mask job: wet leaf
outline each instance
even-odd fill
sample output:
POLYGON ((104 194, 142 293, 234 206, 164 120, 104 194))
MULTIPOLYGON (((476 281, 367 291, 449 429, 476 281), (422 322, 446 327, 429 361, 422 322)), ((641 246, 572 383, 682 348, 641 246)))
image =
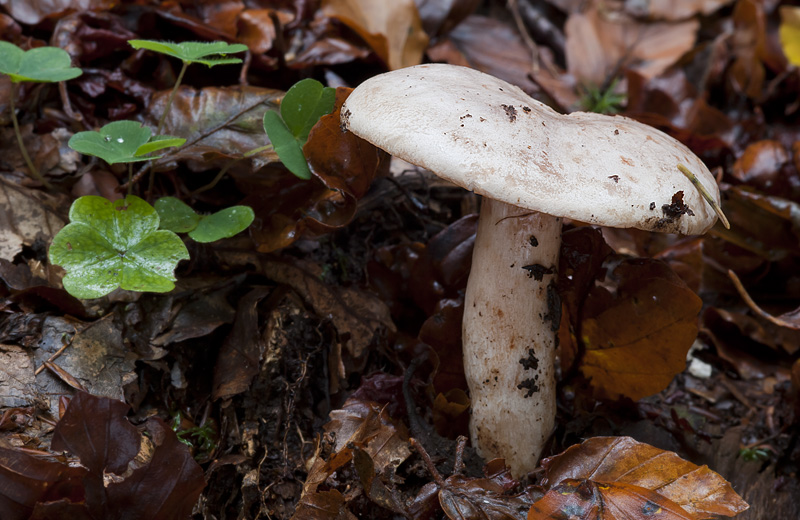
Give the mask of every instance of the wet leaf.
POLYGON ((649 520, 654 517, 663 520, 698 520, 693 516, 687 514, 683 509, 657 493, 637 486, 615 483, 600 483, 587 480, 567 479, 548 491, 544 497, 533 505, 527 516, 527 520, 554 520, 564 518, 579 520, 649 520))
POLYGON ((188 232, 190 237, 197 242, 206 243, 232 237, 249 227, 254 218, 253 210, 247 206, 233 206, 216 212, 210 215, 199 215, 187 205, 175 197, 163 197, 156 201, 154 206, 160 217, 159 227, 176 233, 188 232))
POLYGON ((26 82, 56 82, 65 81, 76 78, 82 74, 82 69, 71 67, 71 59, 65 50, 55 47, 39 47, 24 51, 15 45, 5 41, 0 41, 0 73, 8 75, 13 83, 26 82))
MULTIPOLYGON (((688 516, 678 518, 707 518, 713 515, 733 516, 747 509, 747 504, 733 490, 730 484, 706 466, 698 466, 682 459, 675 453, 659 449, 627 437, 596 437, 571 447, 561 454, 541 461, 546 473, 543 485, 552 486, 572 481, 575 489, 575 480, 589 479, 593 482, 589 496, 595 496, 594 484, 615 484, 624 486, 611 488, 610 493, 625 500, 632 494, 630 498, 639 501, 638 496, 652 500, 652 495, 623 487, 634 486, 656 492, 681 508, 688 516)), ((540 515, 528 518, 547 518, 540 515)), ((604 518, 591 516, 579 518, 604 518)))
POLYGON ((186 139, 163 135, 151 137, 151 129, 134 121, 117 121, 105 125, 98 131, 85 131, 74 134, 69 141, 69 147, 81 153, 98 157, 110 164, 139 162, 160 158, 158 157, 143 157, 143 155, 165 148, 179 146, 185 143, 186 139))
POLYGON ((166 41, 144 40, 131 40, 127 42, 135 49, 146 49, 180 59, 185 63, 200 63, 210 67, 217 65, 236 64, 243 62, 238 58, 228 58, 226 54, 232 54, 244 52, 248 50, 247 46, 242 44, 230 44, 220 41, 211 42, 185 41, 178 43, 174 43, 166 41))
POLYGON ((614 17, 607 16, 596 7, 592 7, 582 12, 570 14, 565 26, 568 70, 581 82, 602 86, 621 67, 630 67, 648 78, 652 78, 665 70, 694 46, 699 23, 695 20, 673 23, 646 23, 619 13, 614 17))
POLYGON ((624 396, 637 399, 656 393, 664 389, 676 374, 684 370, 686 355, 698 333, 697 317, 703 303, 666 264, 653 259, 623 260, 612 273, 618 284, 613 294, 604 289, 595 288, 584 303, 581 335, 586 351, 579 370, 591 381, 597 395, 613 398, 624 396))
POLYGON ((48 17, 54 16, 69 10, 102 10, 109 9, 116 4, 119 0, 50 0, 46 1, 24 0, 8 0, 3 3, 4 7, 13 18, 22 23, 30 25, 34 25, 38 24, 43 20, 48 17))
POLYGON ((49 253, 51 263, 64 267, 68 272, 63 281, 65 289, 78 298, 97 298, 105 295, 118 287, 128 290, 141 291, 166 292, 175 288, 173 271, 180 260, 189 258, 188 252, 179 237, 170 231, 158 230, 159 218, 154 208, 138 197, 132 196, 112 202, 98 196, 85 196, 76 200, 70 210, 71 223, 64 227, 54 238, 49 253))
POLYGON ((0 447, 0 510, 4 512, 3 520, 25 520, 29 519, 36 505, 51 501, 64 500, 78 504, 84 500, 84 492, 82 488, 82 480, 88 472, 85 468, 68 466, 64 464, 34 457, 17 450, 0 447))
POLYGON ((126 471, 128 464, 139 452, 141 436, 137 430, 125 417, 131 407, 121 401, 96 397, 84 392, 79 392, 75 396, 55 429, 51 447, 57 451, 68 451, 79 457, 82 465, 94 474, 101 475, 107 472, 121 475, 126 471))
POLYGON ((38 240, 48 243, 65 224, 56 208, 64 201, 39 190, 33 190, 5 180, 0 180, 0 258, 9 261, 13 261, 14 257, 22 251, 24 246, 31 246, 38 240))
POLYGON ((369 0, 323 0, 321 10, 325 16, 338 19, 358 34, 388 66, 392 70, 415 65, 421 63, 422 55, 428 43, 428 38, 423 30, 415 2, 411 0, 398 0, 386 3, 369 0))
POLYGON ((307 179, 312 176, 302 150, 308 139, 311 129, 323 116, 329 114, 333 110, 335 101, 335 88, 325 87, 317 81, 309 78, 300 81, 289 89, 280 104, 280 117, 275 111, 266 111, 263 121, 264 128, 277 154, 286 167, 301 179, 307 179))

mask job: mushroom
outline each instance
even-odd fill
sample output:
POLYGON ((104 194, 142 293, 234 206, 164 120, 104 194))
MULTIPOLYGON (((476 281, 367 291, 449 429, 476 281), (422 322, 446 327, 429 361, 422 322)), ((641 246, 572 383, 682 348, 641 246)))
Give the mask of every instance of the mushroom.
POLYGON ((554 360, 562 306, 555 287, 563 217, 598 225, 701 235, 716 222, 720 193, 711 172, 687 147, 658 130, 625 117, 585 113, 561 115, 502 80, 468 68, 442 64, 429 64, 396 70, 369 79, 352 91, 342 109, 342 124, 348 130, 397 157, 430 170, 441 177, 483 196, 470 274, 465 297, 463 328, 463 357, 472 405, 470 428, 472 444, 484 458, 503 457, 516 477, 532 471, 555 424, 555 399, 554 360))

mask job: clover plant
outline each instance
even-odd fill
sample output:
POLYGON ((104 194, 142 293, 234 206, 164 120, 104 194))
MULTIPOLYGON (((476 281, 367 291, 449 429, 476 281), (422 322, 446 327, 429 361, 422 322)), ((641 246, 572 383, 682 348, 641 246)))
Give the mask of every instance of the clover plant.
POLYGON ((318 81, 311 79, 305 79, 298 82, 287 91, 280 105, 280 115, 275 111, 266 111, 263 120, 264 128, 275 151, 283 163, 293 174, 302 179, 308 179, 312 176, 302 149, 307 141, 312 127, 319 121, 321 117, 332 112, 335 104, 335 89, 331 87, 325 87, 318 81))
POLYGON ((197 242, 206 243, 234 236, 248 227, 254 219, 254 213, 251 207, 241 205, 226 208, 210 215, 199 215, 190 207, 175 197, 163 197, 156 201, 155 208, 160 218, 160 227, 177 233, 188 233, 191 238, 197 242))
POLYGON ((176 80, 158 124, 156 133, 160 133, 175 96, 188 66, 193 63, 199 63, 211 67, 218 65, 235 64, 241 63, 242 59, 226 57, 227 55, 247 51, 248 47, 242 44, 229 44, 221 41, 207 42, 198 42, 192 41, 176 43, 151 40, 128 40, 129 44, 136 49, 145 49, 177 58, 182 61, 182 67, 176 80))
POLYGON ((67 273, 63 279, 64 288, 75 297, 86 299, 102 297, 117 288, 135 291, 168 292, 174 288, 174 269, 180 260, 189 258, 188 251, 180 238, 174 232, 159 229, 159 216, 153 207, 139 197, 129 195, 123 199, 111 201, 99 196, 86 196, 78 198, 73 204, 69 213, 70 222, 54 238, 49 251, 50 263, 66 268, 67 273))
POLYGON ((32 175, 47 188, 51 189, 51 184, 45 180, 33 163, 24 145, 16 115, 16 84, 23 82, 58 82, 73 79, 81 75, 83 70, 71 66, 71 60, 67 52, 57 47, 41 47, 24 51, 15 45, 5 41, 0 41, 0 73, 8 75, 12 83, 9 100, 12 122, 21 153, 32 175))

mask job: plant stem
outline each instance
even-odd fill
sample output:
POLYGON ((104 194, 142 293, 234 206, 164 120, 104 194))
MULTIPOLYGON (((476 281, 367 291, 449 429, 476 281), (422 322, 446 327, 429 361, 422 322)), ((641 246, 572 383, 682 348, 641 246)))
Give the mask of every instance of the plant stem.
POLYGON ((25 147, 20 130, 18 121, 16 115, 15 99, 16 95, 17 83, 12 82, 11 91, 9 98, 9 101, 13 125, 20 149, 24 159, 29 169, 30 174, 43 185, 46 189, 52 189, 52 185, 45 179, 34 165, 25 147))
POLYGON ((158 124, 156 132, 156 135, 160 135, 167 115, 168 114, 175 96, 184 76, 185 72, 188 67, 189 63, 187 62, 183 62, 182 67, 174 86, 169 96, 168 100, 158 124))
POLYGON ((132 168, 132 163, 128 163, 128 180, 127 191, 126 196, 127 196, 131 195, 132 179, 133 175, 132 168))

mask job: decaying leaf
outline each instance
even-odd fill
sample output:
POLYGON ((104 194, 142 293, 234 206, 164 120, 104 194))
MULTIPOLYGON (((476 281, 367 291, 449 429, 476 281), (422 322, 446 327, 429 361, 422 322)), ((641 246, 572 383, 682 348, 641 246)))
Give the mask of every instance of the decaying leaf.
MULTIPOLYGON (((570 493, 577 493, 577 498, 595 497, 598 489, 607 484, 616 484, 605 492, 624 500, 635 500, 641 514, 630 518, 646 518, 645 507, 653 498, 646 490, 654 491, 686 511, 686 516, 668 516, 664 518, 684 518, 701 519, 716 515, 733 516, 745 510, 748 506, 722 477, 705 466, 698 466, 682 459, 675 453, 659 449, 627 437, 595 437, 571 447, 561 454, 541 461, 546 473, 543 485, 553 487, 566 482, 570 493), (587 479, 594 483, 587 488, 582 482, 587 479), (626 486, 645 489, 633 489, 626 486)), ((623 518, 627 517, 579 516, 579 518, 623 518)), ((670 503, 658 504, 673 514, 679 514, 666 508, 670 503)), ((548 518, 545 516, 529 516, 529 519, 548 518)))
POLYGON ((29 189, 0 179, 0 258, 12 261, 16 255, 22 251, 23 246, 31 246, 37 239, 43 244, 49 243, 58 231, 65 225, 65 221, 55 212, 59 205, 55 198, 41 191, 29 189))
POLYGON ((703 303, 665 263, 649 259, 623 260, 614 270, 613 276, 618 282, 615 293, 611 294, 605 289, 595 288, 584 303, 581 335, 586 351, 579 369, 591 382, 598 395, 613 398, 624 396, 637 399, 656 393, 664 389, 676 374, 684 370, 686 355, 698 332, 697 317, 703 303))
POLYGON ((609 79, 609 75, 615 75, 624 67, 630 67, 649 78, 657 76, 694 46, 699 23, 695 20, 673 23, 644 23, 620 13, 612 14, 593 7, 583 12, 570 14, 565 26, 567 63, 569 72, 582 82, 602 85, 609 79))
POLYGON ((397 0, 387 3, 368 0, 322 0, 322 13, 327 16, 338 19, 358 34, 392 70, 419 64, 429 39, 423 30, 415 2, 411 0, 397 0))
POLYGON ((324 426, 327 439, 333 439, 330 454, 324 457, 318 449, 304 486, 300 502, 292 520, 303 520, 310 518, 317 518, 326 520, 355 518, 346 508, 345 500, 337 490, 318 491, 318 487, 334 473, 358 457, 360 479, 367 484, 367 496, 372 498, 383 497, 382 505, 390 505, 390 500, 387 496, 386 486, 390 483, 397 468, 410 454, 406 432, 395 425, 384 409, 375 403, 351 398, 342 407, 330 413, 331 421, 324 426), (314 511, 317 516, 308 516, 314 511))

